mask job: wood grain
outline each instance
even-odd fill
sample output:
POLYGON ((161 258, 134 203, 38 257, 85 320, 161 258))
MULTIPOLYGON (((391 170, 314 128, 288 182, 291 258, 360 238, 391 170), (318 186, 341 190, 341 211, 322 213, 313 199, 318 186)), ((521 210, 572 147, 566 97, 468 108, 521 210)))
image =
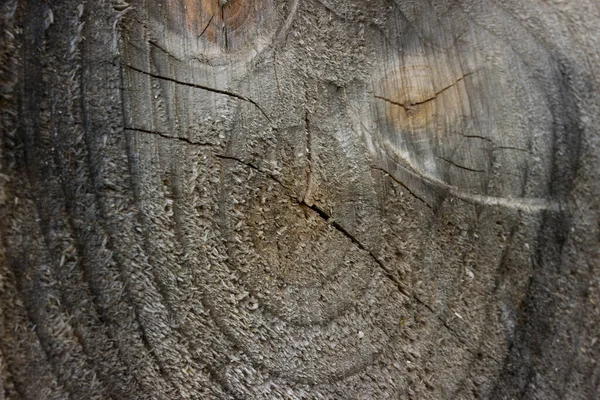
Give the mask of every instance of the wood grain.
POLYGON ((0 399, 130 399, 315 399, 596 398, 599 386, 600 265, 598 261, 600 120, 598 8, 594 2, 493 1, 171 0, 163 2, 90 0, 81 2, 6 2, 1 9, 0 93, 1 125, 0 219, 0 399))

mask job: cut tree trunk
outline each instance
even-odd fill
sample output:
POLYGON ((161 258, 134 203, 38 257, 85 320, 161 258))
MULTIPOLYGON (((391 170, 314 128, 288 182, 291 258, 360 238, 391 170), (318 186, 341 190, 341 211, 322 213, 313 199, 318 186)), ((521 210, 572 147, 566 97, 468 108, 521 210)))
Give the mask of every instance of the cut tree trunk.
POLYGON ((600 390, 600 201, 600 6, 596 0, 555 1, 529 0, 222 0, 112 1, 4 0, 0 12, 0 128, 0 399, 472 399, 598 399, 600 390))

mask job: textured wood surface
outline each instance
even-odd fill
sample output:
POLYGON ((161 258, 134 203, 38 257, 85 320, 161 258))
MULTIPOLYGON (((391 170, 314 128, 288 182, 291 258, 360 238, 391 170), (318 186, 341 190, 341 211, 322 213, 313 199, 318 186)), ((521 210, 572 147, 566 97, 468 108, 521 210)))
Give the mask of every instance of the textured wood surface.
POLYGON ((594 0, 560 1, 221 0, 115 1, 6 1, 1 8, 0 59, 1 159, 0 192, 0 399, 180 399, 442 399, 493 398, 596 399, 600 390, 600 279, 599 246, 600 6, 594 0))

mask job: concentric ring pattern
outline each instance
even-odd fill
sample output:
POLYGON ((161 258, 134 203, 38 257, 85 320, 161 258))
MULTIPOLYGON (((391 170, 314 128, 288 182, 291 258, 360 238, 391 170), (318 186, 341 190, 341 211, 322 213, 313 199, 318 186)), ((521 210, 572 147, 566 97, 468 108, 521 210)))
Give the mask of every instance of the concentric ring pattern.
MULTIPOLYGON (((361 1, 171 0, 157 4, 142 0, 132 3, 96 1, 6 7, 12 18, 31 19, 2 55, 31 79, 12 81, 2 109, 31 113, 31 118, 20 121, 9 112, 3 123, 3 162, 9 172, 0 197, 4 221, 1 280, 0 377, 8 376, 6 392, 25 398, 113 398, 284 399, 485 398, 495 391, 529 305, 528 291, 547 252, 554 251, 555 237, 546 231, 550 220, 560 219, 578 154, 572 148, 575 105, 560 100, 569 86, 555 84, 563 72, 551 52, 504 10, 490 2, 485 14, 472 2, 417 2, 361 1), (521 28, 516 44, 502 21, 521 28), (37 49, 48 55, 42 62, 37 49)), ((17 30, 6 16, 7 33, 17 30)))

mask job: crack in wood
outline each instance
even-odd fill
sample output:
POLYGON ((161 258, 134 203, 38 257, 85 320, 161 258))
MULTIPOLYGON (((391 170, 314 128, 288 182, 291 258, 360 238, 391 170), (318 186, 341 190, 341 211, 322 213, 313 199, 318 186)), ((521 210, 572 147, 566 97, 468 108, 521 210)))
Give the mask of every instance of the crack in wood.
POLYGON ((480 170, 467 167, 463 166, 452 161, 443 157, 437 156, 435 157, 446 162, 453 166, 470 172, 484 173, 487 171, 483 170, 480 170))
POLYGON ((196 142, 184 137, 176 136, 171 136, 164 133, 158 131, 154 131, 141 128, 125 127, 122 129, 126 130, 144 133, 159 136, 166 139, 169 139, 183 142, 190 145, 208 147, 215 146, 215 144, 204 142, 196 142))
POLYGON ((310 202, 309 198, 310 198, 312 186, 312 166, 313 162, 312 155, 312 135, 310 125, 309 113, 307 109, 305 112, 305 124, 306 144, 307 160, 306 181, 306 185, 305 192, 303 196, 303 202, 310 202))
POLYGON ((433 209, 433 207, 425 200, 417 195, 405 184, 394 176, 384 169, 379 167, 371 167, 372 169, 377 170, 382 172, 392 179, 394 181, 404 188, 408 193, 418 200, 424 203, 429 209, 433 209))
MULTIPOLYGON (((166 49, 154 41, 148 41, 149 45, 159 50, 165 54, 170 58, 177 61, 178 62, 182 62, 186 61, 182 59, 175 56, 166 49)), ((131 44, 132 47, 136 47, 138 49, 143 50, 141 47, 131 44)))
MULTIPOLYGON (((331 226, 347 238, 358 248, 368 254, 371 259, 379 266, 385 277, 389 279, 396 287, 401 294, 414 301, 428 310, 445 328, 450 334, 457 338, 458 341, 466 345, 466 340, 455 330, 448 324, 448 322, 438 315, 434 308, 415 294, 409 292, 404 285, 392 272, 385 264, 382 260, 377 257, 372 250, 367 247, 339 223, 332 218, 326 211, 314 204, 308 205, 302 201, 298 205, 308 208, 314 212, 331 226)), ((475 352, 465 345, 465 348, 471 355, 476 356, 475 352)), ((496 361, 494 357, 490 355, 489 357, 496 361)))
POLYGON ((312 210, 330 225, 347 238, 360 249, 368 253, 373 260, 382 268, 388 278, 395 282, 400 292, 410 298, 414 297, 406 291, 403 286, 391 273, 382 261, 377 258, 375 254, 364 245, 353 235, 339 223, 333 219, 331 215, 315 204, 309 204, 293 195, 291 190, 277 178, 271 174, 261 169, 257 166, 251 163, 244 161, 237 157, 215 154, 216 157, 235 161, 247 166, 260 173, 272 179, 288 191, 286 194, 298 205, 312 210))
MULTIPOLYGON (((392 272, 385 264, 382 260, 377 257, 375 253, 362 243, 357 237, 352 234, 342 225, 338 222, 334 220, 332 216, 316 204, 310 205, 294 196, 290 188, 285 185, 276 177, 253 164, 236 157, 217 154, 214 155, 218 158, 232 160, 240 163, 252 169, 273 180, 283 187, 287 191, 286 195, 299 206, 305 208, 309 209, 315 213, 329 225, 353 243, 359 249, 366 253, 380 268, 384 276, 390 280, 401 294, 417 303, 428 310, 442 325, 450 334, 457 338, 461 343, 466 344, 466 340, 448 324, 448 322, 438 315, 435 309, 417 295, 410 292, 405 286, 392 272)), ((476 353, 468 347, 464 347, 471 355, 476 356, 476 353)), ((497 362, 494 357, 488 356, 497 362)))
POLYGON ((454 132, 457 134, 463 137, 468 138, 474 138, 483 140, 488 142, 492 144, 493 146, 493 142, 490 138, 479 135, 477 135, 463 134, 459 132, 454 132))
POLYGON ((357 247, 368 254, 373 261, 380 266, 386 276, 395 283, 401 293, 409 298, 415 297, 407 291, 402 284, 391 272, 381 260, 357 238, 338 222, 334 220, 330 214, 315 204, 310 205, 300 200, 299 205, 310 209, 316 213, 320 217, 331 226, 352 242, 357 247))
POLYGON ((204 34, 207 30, 211 23, 214 18, 215 15, 213 14, 206 25, 201 32, 197 37, 198 39, 204 35, 204 34))
MULTIPOLYGON (((545 198, 531 197, 501 197, 471 193, 456 186, 451 185, 435 177, 426 175, 424 172, 400 164, 386 152, 386 156, 396 165, 411 175, 425 183, 446 192, 452 196, 465 202, 470 204, 502 207, 510 209, 534 213, 545 211, 558 212, 562 212, 565 206, 559 201, 545 198)), ((394 175, 384 169, 392 178, 394 175)))
MULTIPOLYGON (((292 193, 292 190, 280 180, 276 176, 269 172, 264 170, 253 164, 236 157, 219 154, 214 154, 214 156, 220 159, 231 160, 235 161, 244 165, 254 170, 271 179, 277 183, 282 187, 288 191, 292 193)), ((290 195, 294 201, 298 201, 295 196, 290 195)))
POLYGON ((149 76, 153 78, 162 80, 185 86, 203 90, 232 97, 240 100, 248 102, 254 105, 268 121, 269 123, 273 122, 267 114, 257 102, 245 96, 236 93, 207 86, 199 84, 182 81, 169 77, 149 72, 133 66, 128 64, 122 63, 121 65, 139 73, 149 76))
POLYGON ((401 103, 379 95, 375 95, 374 98, 382 100, 394 105, 401 107, 406 111, 414 111, 414 106, 422 105, 432 101, 436 99, 440 95, 451 88, 455 86, 462 81, 467 77, 474 74, 479 71, 475 71, 465 74, 460 78, 450 85, 445 87, 436 93, 431 97, 421 101, 415 102, 411 102, 401 103))

